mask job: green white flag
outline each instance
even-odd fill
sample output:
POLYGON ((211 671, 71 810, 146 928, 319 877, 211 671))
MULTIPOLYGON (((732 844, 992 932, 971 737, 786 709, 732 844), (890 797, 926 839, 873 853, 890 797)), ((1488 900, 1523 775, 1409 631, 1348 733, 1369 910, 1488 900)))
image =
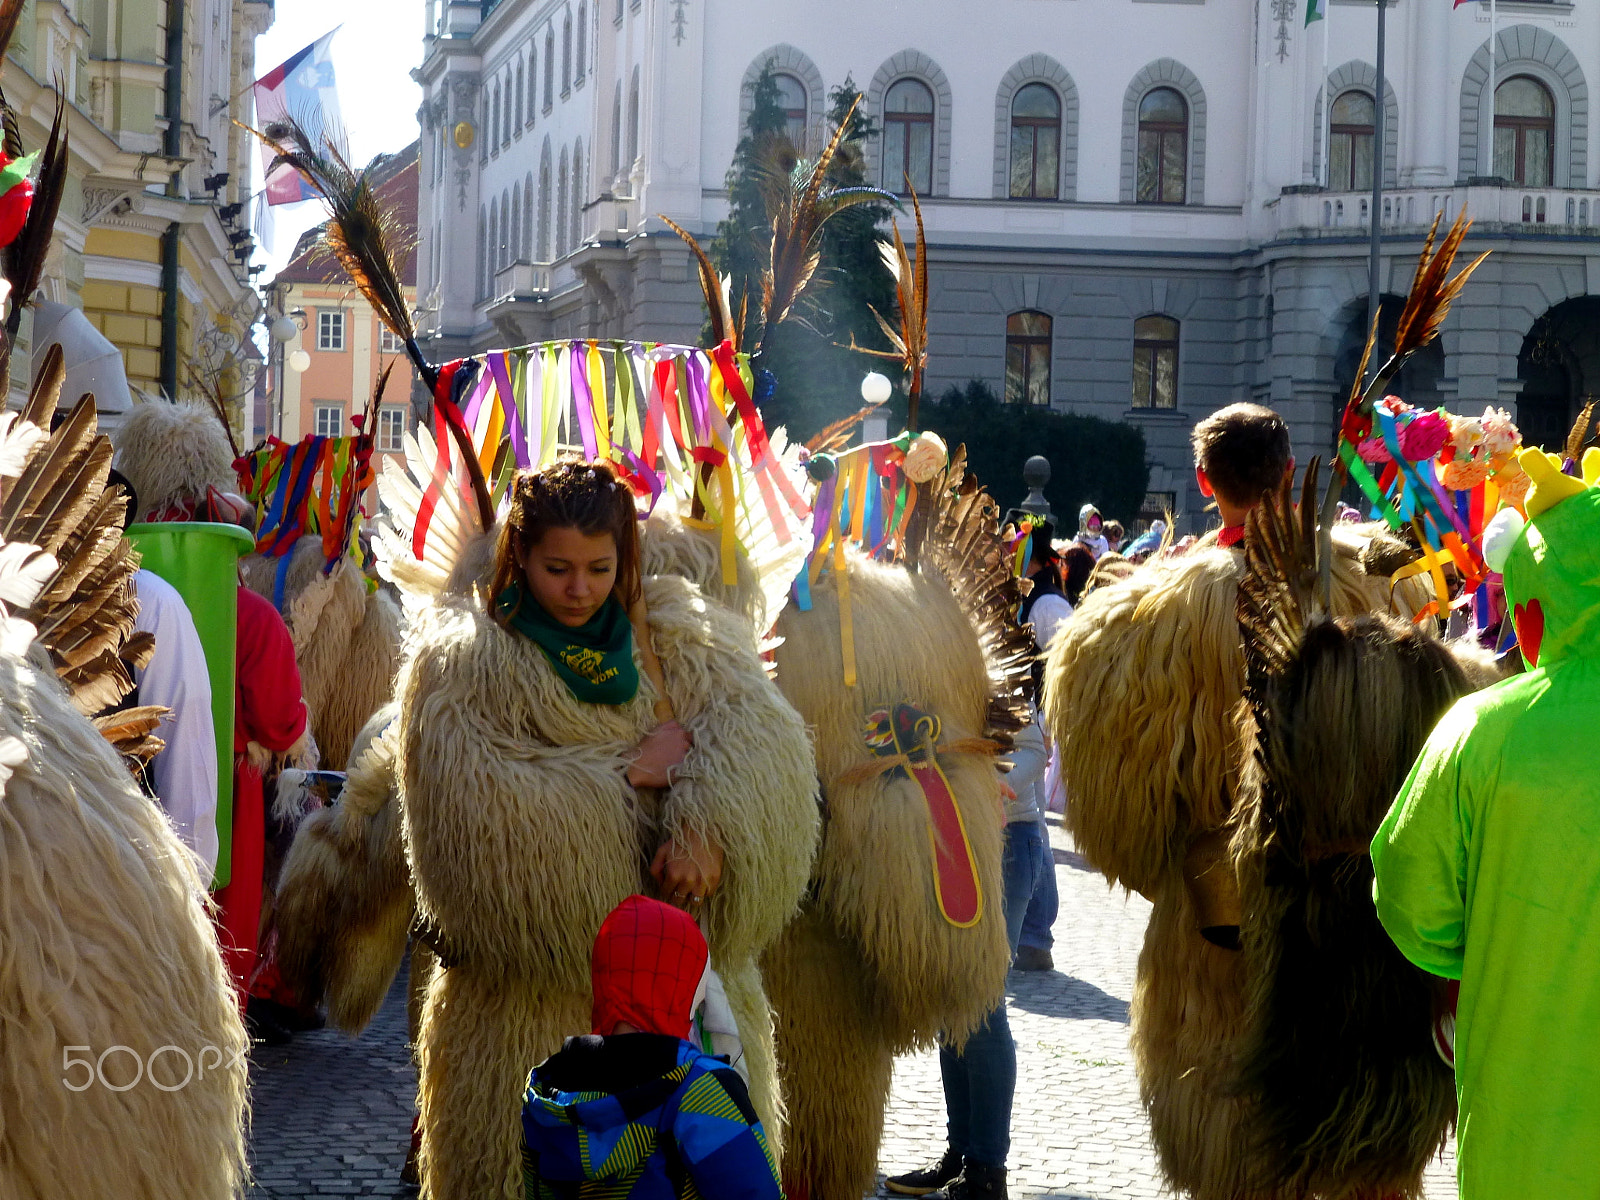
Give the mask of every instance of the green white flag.
POLYGON ((1316 21, 1324 19, 1326 15, 1326 6, 1327 0, 1307 0, 1307 5, 1305 22, 1307 26, 1316 21))

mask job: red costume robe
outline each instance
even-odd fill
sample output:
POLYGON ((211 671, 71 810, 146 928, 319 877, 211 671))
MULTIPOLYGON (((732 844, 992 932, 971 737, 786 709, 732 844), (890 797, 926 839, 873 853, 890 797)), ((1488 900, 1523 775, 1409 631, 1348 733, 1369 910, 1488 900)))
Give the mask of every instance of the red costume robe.
POLYGON ((305 733, 307 718, 293 643, 284 621, 271 603, 242 585, 238 589, 234 758, 234 810, 230 882, 213 895, 220 909, 218 919, 224 959, 243 999, 256 963, 262 903, 265 819, 262 775, 248 762, 247 747, 252 740, 276 754, 286 753, 305 733))

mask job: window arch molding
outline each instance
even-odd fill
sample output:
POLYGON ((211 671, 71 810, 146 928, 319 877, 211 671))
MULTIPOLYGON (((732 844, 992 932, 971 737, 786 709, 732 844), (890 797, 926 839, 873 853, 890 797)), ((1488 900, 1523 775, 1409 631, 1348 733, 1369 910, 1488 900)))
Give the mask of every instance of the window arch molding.
POLYGON ((1147 93, 1162 87, 1173 88, 1188 102, 1187 182, 1185 205, 1204 205, 1206 119, 1207 105, 1205 93, 1197 77, 1187 68, 1173 59, 1165 58, 1152 62, 1135 75, 1125 94, 1123 118, 1120 198, 1123 203, 1133 203, 1135 199, 1136 177, 1136 153, 1140 105, 1147 93))
MULTIPOLYGON (((1521 23, 1497 32, 1494 74, 1497 85, 1514 76, 1526 75, 1545 85, 1555 105, 1552 163, 1553 186, 1559 188, 1588 188, 1588 87, 1581 64, 1564 42, 1549 31, 1521 23)), ((1488 89, 1489 59, 1488 46, 1478 46, 1462 77, 1458 174, 1461 180, 1493 171, 1480 142, 1481 131, 1489 127, 1492 98, 1488 89)))
MULTIPOLYGON (((918 51, 906 49, 893 56, 879 67, 865 93, 866 106, 881 130, 884 123, 884 95, 892 84, 903 78, 915 79, 927 86, 934 96, 932 195, 949 195, 950 185, 952 108, 952 92, 947 78, 941 68, 932 59, 918 51)), ((866 150, 869 179, 876 182, 882 179, 882 137, 869 140, 866 150)))
POLYGON ((993 198, 1008 199, 1010 192, 1009 168, 1012 108, 1017 92, 1030 83, 1044 83, 1055 91, 1062 104, 1058 198, 1063 201, 1076 200, 1078 125, 1079 102, 1076 86, 1067 70, 1054 59, 1042 54, 1034 54, 1018 62, 1003 77, 996 94, 993 198))
POLYGON ((774 72, 791 75, 800 81, 808 96, 808 129, 818 127, 825 117, 825 91, 823 77, 813 61, 802 51, 786 42, 768 48, 754 58, 745 73, 741 85, 738 129, 742 135, 753 107, 754 86, 769 63, 774 72))
MULTIPOLYGON (((1376 93, 1376 68, 1370 64, 1352 59, 1329 73, 1325 88, 1316 97, 1313 139, 1313 177, 1319 184, 1324 178, 1327 130, 1324 106, 1330 97, 1335 100, 1346 91, 1363 91, 1370 97, 1376 93)), ((1383 175, 1385 188, 1398 188, 1398 151, 1399 109, 1391 79, 1386 78, 1384 101, 1384 158, 1383 175)))

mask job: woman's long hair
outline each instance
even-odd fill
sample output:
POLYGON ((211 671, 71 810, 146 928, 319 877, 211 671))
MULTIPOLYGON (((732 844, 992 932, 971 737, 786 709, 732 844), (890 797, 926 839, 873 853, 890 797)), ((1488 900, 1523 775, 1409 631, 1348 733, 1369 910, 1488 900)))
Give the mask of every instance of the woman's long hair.
POLYGON ((1073 542, 1062 555, 1062 589, 1069 603, 1076 607, 1082 598, 1090 576, 1095 566, 1095 559, 1091 551, 1081 543, 1073 542))
POLYGON ((574 528, 587 536, 611 533, 617 549, 617 565, 613 594, 630 610, 640 594, 640 556, 636 509, 631 491, 604 461, 563 461, 541 469, 518 471, 510 489, 510 508, 497 536, 492 581, 486 601, 488 614, 499 621, 496 599, 514 583, 527 583, 521 561, 551 528, 574 528))

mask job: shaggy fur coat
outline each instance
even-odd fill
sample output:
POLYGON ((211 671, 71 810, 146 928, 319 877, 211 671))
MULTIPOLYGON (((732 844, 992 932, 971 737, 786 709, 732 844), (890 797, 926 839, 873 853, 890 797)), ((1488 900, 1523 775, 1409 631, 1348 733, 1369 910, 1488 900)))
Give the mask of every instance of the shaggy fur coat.
POLYGON ((965 822, 986 904, 975 927, 955 928, 939 912, 930 860, 928 806, 917 784, 899 772, 847 783, 845 773, 873 759, 863 736, 868 714, 906 701, 940 717, 943 741, 984 737, 991 684, 977 636, 943 581, 853 556, 848 567, 858 679, 853 689, 843 683, 838 591, 830 578, 814 589, 809 613, 789 606, 778 621, 778 685, 816 732, 816 763, 826 805, 823 838, 806 906, 763 960, 777 1021, 780 1067, 789 1120, 784 1157, 784 1185, 791 1200, 853 1200, 872 1186, 894 1054, 931 1043, 942 1034, 960 1043, 1001 1000, 1008 963, 1000 877, 1003 824, 999 778, 991 756, 954 752, 938 756, 965 822))
MULTIPOLYGON (((346 771, 357 734, 370 717, 392 697, 400 650, 401 624, 399 605, 382 589, 370 590, 358 565, 346 554, 325 574, 321 536, 302 536, 293 546, 284 589, 283 615, 294 642, 302 687, 322 768, 346 771)), ((278 560, 252 554, 240 561, 245 585, 271 601, 274 597, 278 560)))
MULTIPOLYGON (((1243 654, 1236 610, 1243 555, 1202 543, 1185 556, 1148 563, 1127 580, 1090 593, 1049 647, 1045 676, 1045 720, 1055 741, 1068 798, 1066 822, 1085 858, 1113 883, 1142 893, 1154 904, 1131 998, 1132 1046, 1158 1159, 1169 1185, 1200 1200, 1238 1200, 1259 1195, 1248 1160, 1250 1108, 1237 1087, 1237 1045, 1244 1022, 1245 990, 1240 954, 1205 940, 1183 870, 1188 850, 1203 837, 1222 838, 1238 789, 1243 740, 1243 654)), ((1406 618, 1423 599, 1424 582, 1413 578, 1392 591, 1386 579, 1366 576, 1360 564, 1371 533, 1339 530, 1334 541, 1334 608, 1341 614, 1394 611, 1406 618)))
POLYGON ((175 506, 204 500, 209 487, 227 493, 239 487, 231 450, 218 417, 200 404, 147 400, 136 404, 115 433, 115 465, 133 486, 139 500, 139 521, 175 506))
POLYGON ((0 1200, 230 1200, 241 1192, 245 1163, 246 1037, 206 906, 198 862, 177 838, 158 808, 138 791, 116 752, 74 708, 54 678, 0 654, 0 743, 26 755, 0 773, 0 1200), (98 1061, 105 1077, 78 1090, 98 1061), (63 1067, 63 1051, 90 1065, 63 1067))
POLYGON ((634 701, 618 707, 583 704, 573 698, 536 645, 496 625, 472 602, 452 598, 420 611, 409 633, 397 691, 400 706, 398 760, 406 854, 421 920, 442 960, 427 989, 419 1044, 423 1190, 433 1200, 513 1200, 520 1195, 520 1105, 529 1069, 590 1024, 589 956, 600 922, 618 901, 649 886, 646 866, 663 838, 694 829, 724 847, 723 883, 702 914, 714 965, 723 980, 743 1037, 755 1106, 772 1129, 779 1117, 771 1021, 757 960, 791 917, 806 887, 817 833, 816 783, 810 738, 803 721, 766 678, 750 624, 679 575, 644 579, 651 629, 675 713, 695 741, 680 779, 668 793, 635 792, 623 777, 633 750, 652 725, 655 694, 646 679, 634 701))

